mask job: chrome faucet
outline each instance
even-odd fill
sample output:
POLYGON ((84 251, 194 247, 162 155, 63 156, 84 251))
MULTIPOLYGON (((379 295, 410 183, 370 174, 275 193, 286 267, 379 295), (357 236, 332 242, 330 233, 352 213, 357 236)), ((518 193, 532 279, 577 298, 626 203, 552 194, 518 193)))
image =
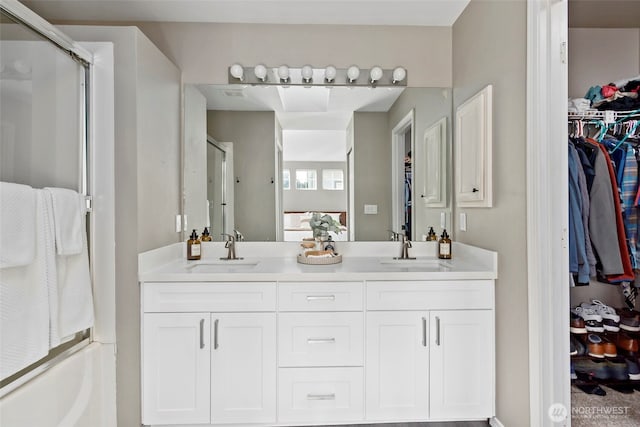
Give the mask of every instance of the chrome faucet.
POLYGON ((390 241, 399 241, 400 233, 394 231, 390 229, 388 230, 387 230, 391 235, 390 241))
POLYGON ((233 231, 235 238, 236 241, 244 241, 244 237, 243 234, 236 229, 233 230, 233 231))
POLYGON ((401 234, 402 238, 401 254, 400 257, 394 257, 394 259, 404 259, 411 260, 416 259, 415 257, 411 257, 410 258, 408 249, 412 247, 411 241, 410 241, 406 235, 407 234, 401 234))
POLYGON ((223 236, 227 236, 229 238, 228 239, 225 244, 225 248, 227 248, 228 252, 227 257, 222 257, 219 259, 224 260, 239 260, 244 258, 238 257, 236 255, 235 246, 236 240, 235 236, 231 234, 229 234, 223 233, 223 236))

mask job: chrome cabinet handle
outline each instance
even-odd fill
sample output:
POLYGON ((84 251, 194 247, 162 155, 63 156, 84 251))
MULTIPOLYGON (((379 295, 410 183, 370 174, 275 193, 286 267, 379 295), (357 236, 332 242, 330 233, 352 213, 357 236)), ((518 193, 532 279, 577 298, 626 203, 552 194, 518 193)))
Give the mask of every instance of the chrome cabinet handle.
POLYGON ((309 295, 306 297, 307 301, 322 300, 327 300, 334 301, 335 299, 335 295, 309 295))
POLYGON ((335 338, 310 338, 306 340, 308 344, 332 344, 336 342, 335 338))
POLYGON ((205 347, 204 338, 204 325, 205 319, 201 319, 200 322, 199 330, 200 334, 200 349, 202 349, 205 347))
POLYGON ((440 346, 440 318, 436 316, 436 345, 440 346))
POLYGON ((215 319, 214 324, 214 349, 218 349, 219 345, 218 344, 218 329, 219 319, 215 319))
POLYGON ((329 394, 307 394, 307 400, 335 400, 335 395, 336 394, 333 393, 329 394))
POLYGON ((422 317, 422 344, 425 348, 427 345, 426 326, 426 317, 422 317))

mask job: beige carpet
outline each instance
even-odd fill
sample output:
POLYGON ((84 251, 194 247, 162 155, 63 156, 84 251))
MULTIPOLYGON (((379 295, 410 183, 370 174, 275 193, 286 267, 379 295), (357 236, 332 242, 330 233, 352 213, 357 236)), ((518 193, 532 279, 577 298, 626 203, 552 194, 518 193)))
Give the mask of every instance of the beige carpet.
POLYGON ((603 385, 602 387, 606 392, 607 396, 590 395, 583 392, 573 385, 571 391, 572 406, 571 413, 572 427, 600 427, 604 426, 627 427, 636 427, 640 426, 640 392, 636 391, 631 394, 623 394, 603 385))

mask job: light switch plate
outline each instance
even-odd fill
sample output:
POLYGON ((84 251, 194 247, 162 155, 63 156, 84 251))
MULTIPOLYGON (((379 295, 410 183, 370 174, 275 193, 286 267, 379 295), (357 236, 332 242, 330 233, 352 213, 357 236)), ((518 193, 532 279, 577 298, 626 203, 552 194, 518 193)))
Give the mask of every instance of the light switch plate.
POLYGON ((175 220, 175 231, 177 232, 181 232, 182 230, 182 226, 181 215, 177 214, 175 220))
POLYGON ((446 229, 446 214, 445 212, 441 212, 440 215, 440 228, 442 229, 446 229))
POLYGON ((364 207, 364 214, 377 214, 378 212, 378 205, 369 205, 365 204, 364 207))
POLYGON ((467 220, 466 213, 462 212, 459 217, 460 221, 459 220, 460 224, 459 227, 460 231, 467 231, 467 220))

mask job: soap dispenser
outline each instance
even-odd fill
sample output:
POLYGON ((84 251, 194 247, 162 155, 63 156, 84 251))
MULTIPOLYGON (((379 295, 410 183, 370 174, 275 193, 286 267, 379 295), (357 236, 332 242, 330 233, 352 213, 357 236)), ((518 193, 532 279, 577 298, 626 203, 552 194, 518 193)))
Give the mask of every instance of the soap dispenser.
POLYGON ((210 231, 209 233, 208 227, 205 227, 202 233, 201 240, 201 242, 208 242, 212 241, 212 237, 210 235, 210 231))
POLYGON ((430 227, 426 238, 426 241, 436 241, 438 240, 437 235, 434 230, 433 227, 430 227))
POLYGON ((445 229, 442 234, 440 239, 438 242, 438 258, 443 259, 451 259, 451 240, 448 234, 445 229))
POLYGON ((201 260, 201 243, 199 239, 195 229, 193 229, 192 233, 187 243, 187 260, 201 260))

